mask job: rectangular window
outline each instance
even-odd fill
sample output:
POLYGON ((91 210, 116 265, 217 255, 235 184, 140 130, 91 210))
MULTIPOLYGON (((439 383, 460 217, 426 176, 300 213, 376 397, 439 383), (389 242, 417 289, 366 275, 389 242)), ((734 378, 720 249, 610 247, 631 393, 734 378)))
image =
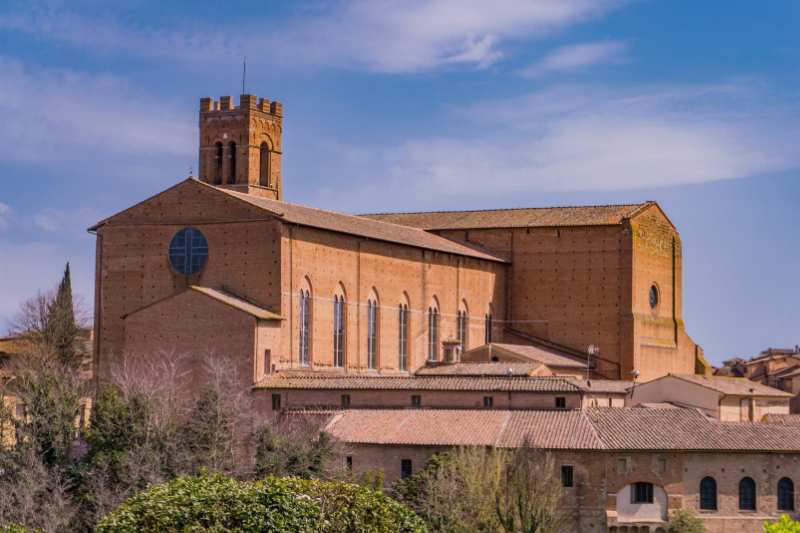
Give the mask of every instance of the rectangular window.
POLYGON ((653 503, 653 486, 651 483, 643 482, 636 482, 631 487, 631 504, 646 504, 653 503))
POLYGON ((419 395, 412 395, 411 398, 411 403, 412 407, 420 407, 421 405, 421 396, 419 395))
POLYGON ((666 459, 662 457, 660 457, 656 459, 656 472, 660 474, 664 474, 666 471, 666 459))
POLYGON ((564 397, 556 397, 555 400, 555 407, 559 409, 565 409, 566 407, 566 398, 564 397))
POLYGON ((485 343, 488 344, 492 342, 492 314, 485 314, 485 343))
POLYGON ((19 420, 23 420, 25 418, 26 408, 25 404, 21 402, 17 402, 15 406, 15 418, 19 420))
POLYGON ((344 366, 345 334, 345 304, 344 297, 338 295, 334 297, 334 314, 333 327, 334 355, 333 365, 340 368, 344 366))
POLYGON ((310 366, 310 344, 311 306, 310 293, 301 289, 299 297, 299 360, 300 366, 305 367, 310 366))
POLYGON ((281 395, 279 394, 272 394, 272 409, 275 410, 280 410, 281 408, 281 395))
POLYGON ((561 465, 561 478, 562 486, 566 488, 574 487, 574 467, 571 465, 561 465))
POLYGON ((616 473, 619 474, 626 474, 628 470, 628 462, 626 458, 619 458, 616 462, 616 473))
POLYGON ((412 468, 412 461, 409 459, 401 459, 401 479, 405 479, 410 477, 413 473, 412 468))
POLYGON ((439 336, 438 327, 439 326, 438 322, 439 318, 437 309, 429 308, 428 313, 429 330, 428 349, 428 361, 436 361, 438 358, 438 340, 439 336))
POLYGON ((345 394, 341 395, 341 407, 345 408, 349 408, 350 406, 351 398, 349 394, 345 394))
POLYGON ((268 349, 264 351, 263 372, 266 376, 267 375, 272 373, 271 364, 271 350, 268 349))
POLYGON ((467 311, 459 311, 458 316, 458 338, 461 348, 462 352, 466 351, 467 347, 467 340, 468 322, 467 311))
POLYGON ((353 457, 349 455, 345 457, 345 466, 347 470, 348 471, 352 471, 353 467, 353 457))
POLYGON ((493 397, 491 396, 484 396, 483 399, 483 404, 484 408, 492 408, 493 406, 493 397))
POLYGON ((402 303, 399 308, 399 328, 398 332, 399 338, 399 370, 408 370, 408 307, 402 303))

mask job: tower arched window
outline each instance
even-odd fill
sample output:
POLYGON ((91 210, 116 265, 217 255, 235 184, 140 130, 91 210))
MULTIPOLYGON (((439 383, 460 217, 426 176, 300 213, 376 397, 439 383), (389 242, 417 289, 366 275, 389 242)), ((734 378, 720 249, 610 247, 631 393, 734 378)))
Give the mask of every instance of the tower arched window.
POLYGON ((270 152, 268 143, 266 141, 261 143, 259 151, 260 158, 259 173, 259 183, 261 186, 268 187, 270 186, 270 152))
POLYGON ((795 511, 794 492, 794 485, 791 479, 784 477, 779 480, 777 487, 777 494, 778 510, 785 511, 795 511))
POLYGON ((224 151, 222 142, 216 142, 215 146, 214 173, 214 184, 222 184, 223 165, 224 151))
POLYGON ((311 316, 312 312, 311 303, 311 292, 307 289, 301 289, 299 295, 299 362, 301 367, 309 367, 311 358, 311 316))
POLYGON ((368 300, 367 307, 367 361, 369 370, 378 368, 378 347, 379 343, 378 330, 378 301, 377 296, 374 292, 368 300))
POLYGON ((739 510, 749 510, 756 511, 756 485, 753 479, 749 477, 744 477, 739 484, 739 510))
POLYGON ((230 168, 230 172, 228 178, 228 184, 235 184, 237 180, 237 168, 236 164, 237 156, 237 146, 235 142, 230 142, 229 145, 230 168))
POLYGON ((701 480, 699 490, 700 502, 700 510, 717 510, 717 485, 715 479, 707 476, 701 480))
POLYGON ((428 310, 428 361, 434 361, 438 360, 439 332, 439 313, 437 305, 432 305, 428 310))
POLYGON ((345 330, 346 326, 345 311, 345 300, 344 295, 334 295, 333 306, 334 304, 333 313, 333 367, 343 367, 345 356, 345 330))
POLYGON ((398 365, 399 370, 408 370, 408 362, 409 358, 408 354, 409 324, 409 313, 407 303, 401 303, 399 306, 398 340, 399 344, 398 349, 399 358, 398 365))

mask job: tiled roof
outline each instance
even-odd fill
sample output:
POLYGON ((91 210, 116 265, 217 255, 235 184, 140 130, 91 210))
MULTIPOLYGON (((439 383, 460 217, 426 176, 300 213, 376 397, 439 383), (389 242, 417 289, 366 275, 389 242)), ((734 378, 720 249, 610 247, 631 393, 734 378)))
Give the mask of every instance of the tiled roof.
POLYGON ((262 389, 304 389, 327 390, 422 390, 463 391, 535 392, 557 392, 561 393, 580 392, 579 387, 567 379, 558 377, 494 376, 479 377, 475 376, 406 376, 354 375, 310 373, 303 375, 278 375, 266 378, 257 383, 256 387, 262 389))
POLYGON ((800 426, 800 414, 768 414, 764 416, 763 422, 771 424, 788 425, 796 426, 800 426))
POLYGON ((503 447, 518 447, 528 440, 532 445, 547 449, 710 451, 800 451, 800 426, 778 425, 759 423, 729 423, 712 420, 693 409, 595 408, 584 410, 557 411, 449 410, 430 409, 376 410, 347 410, 335 412, 325 429, 335 438, 354 444, 445 446, 472 445, 493 445, 503 447))
POLYGON ((591 393, 614 393, 623 394, 628 392, 633 385, 633 382, 621 380, 595 379, 588 380, 578 379, 572 379, 583 391, 591 393))
POLYGON ((586 360, 581 360, 580 358, 558 352, 553 349, 537 346, 517 344, 495 343, 491 343, 490 347, 499 349, 529 360, 540 362, 548 366, 571 368, 586 368, 586 360))
POLYGON ((497 262, 508 262, 504 259, 500 258, 478 248, 464 245, 417 228, 351 215, 264 198, 228 190, 215 188, 224 193, 240 199, 269 212, 286 222, 384 241, 497 262))
POLYGON ((335 438, 354 444, 413 445, 444 446, 475 445, 507 447, 521 446, 526 438, 535 446, 553 449, 598 449, 601 445, 588 422, 579 411, 558 412, 552 411, 451 410, 349 410, 337 412, 325 429, 335 438))
POLYGON ((210 297, 220 302, 240 310, 257 318, 264 320, 280 320, 283 318, 278 314, 258 306, 230 293, 221 290, 205 287, 193 285, 190 289, 210 297))
POLYGON ((430 230, 492 228, 543 227, 616 225, 629 218, 650 205, 654 205, 654 201, 636 204, 530 208, 460 211, 447 211, 364 214, 363 217, 430 230))
POLYGON ((780 397, 790 398, 792 394, 744 378, 721 376, 710 376, 690 374, 668 374, 670 376, 711 389, 727 395, 761 396, 780 397))
POLYGON ((414 375, 419 376, 525 376, 529 376, 538 369, 543 368, 542 364, 537 362, 529 363, 521 363, 511 362, 501 363, 497 362, 483 363, 463 363, 446 364, 433 366, 426 366, 419 369, 414 375))

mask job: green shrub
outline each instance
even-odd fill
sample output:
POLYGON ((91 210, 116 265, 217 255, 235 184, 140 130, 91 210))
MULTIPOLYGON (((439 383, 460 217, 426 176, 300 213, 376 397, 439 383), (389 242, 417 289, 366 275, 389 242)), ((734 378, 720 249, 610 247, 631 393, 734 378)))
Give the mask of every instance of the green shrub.
POLYGON ((289 491, 309 496, 321 505, 322 531, 333 533, 348 532, 393 533, 422 533, 426 531, 424 523, 414 512, 404 505, 378 491, 351 483, 301 479, 296 477, 286 478, 276 478, 272 477, 267 479, 267 483, 280 487, 289 491))
POLYGON ((0 533, 42 533, 41 530, 35 529, 29 529, 21 525, 17 524, 7 524, 9 525, 0 526, 0 533))
POLYGON ((787 515, 783 515, 779 521, 775 523, 764 523, 764 533, 800 533, 800 522, 792 520, 787 515))
POLYGON ((666 529, 668 533, 704 533, 706 530, 702 520, 693 514, 685 510, 679 510, 674 512, 671 516, 666 529))
POLYGON ((99 533, 153 532, 172 531, 252 532, 275 533, 288 531, 299 532, 316 532, 319 528, 320 506, 309 498, 300 498, 286 487, 269 481, 241 482, 222 475, 203 473, 197 476, 186 476, 177 478, 165 484, 157 485, 132 497, 101 521, 96 530, 99 533))

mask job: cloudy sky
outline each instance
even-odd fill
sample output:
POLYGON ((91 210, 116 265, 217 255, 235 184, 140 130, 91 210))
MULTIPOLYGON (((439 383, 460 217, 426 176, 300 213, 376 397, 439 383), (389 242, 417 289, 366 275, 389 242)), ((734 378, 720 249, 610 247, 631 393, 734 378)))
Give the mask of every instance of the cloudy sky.
POLYGON ((72 262, 76 291, 91 302, 94 240, 84 229, 97 220, 183 179, 197 166, 197 109, 200 96, 239 95, 243 56, 247 57, 247 91, 284 102, 284 184, 287 200, 352 212, 614 203, 652 199, 660 202, 681 231, 684 247, 684 312, 688 330, 715 363, 733 355, 751 355, 767 347, 800 344, 800 68, 800 3, 794 1, 701 3, 691 0, 327 0, 316 2, 129 2, 5 0, 0 10, 0 333, 22 300, 57 283, 65 261, 72 262))

